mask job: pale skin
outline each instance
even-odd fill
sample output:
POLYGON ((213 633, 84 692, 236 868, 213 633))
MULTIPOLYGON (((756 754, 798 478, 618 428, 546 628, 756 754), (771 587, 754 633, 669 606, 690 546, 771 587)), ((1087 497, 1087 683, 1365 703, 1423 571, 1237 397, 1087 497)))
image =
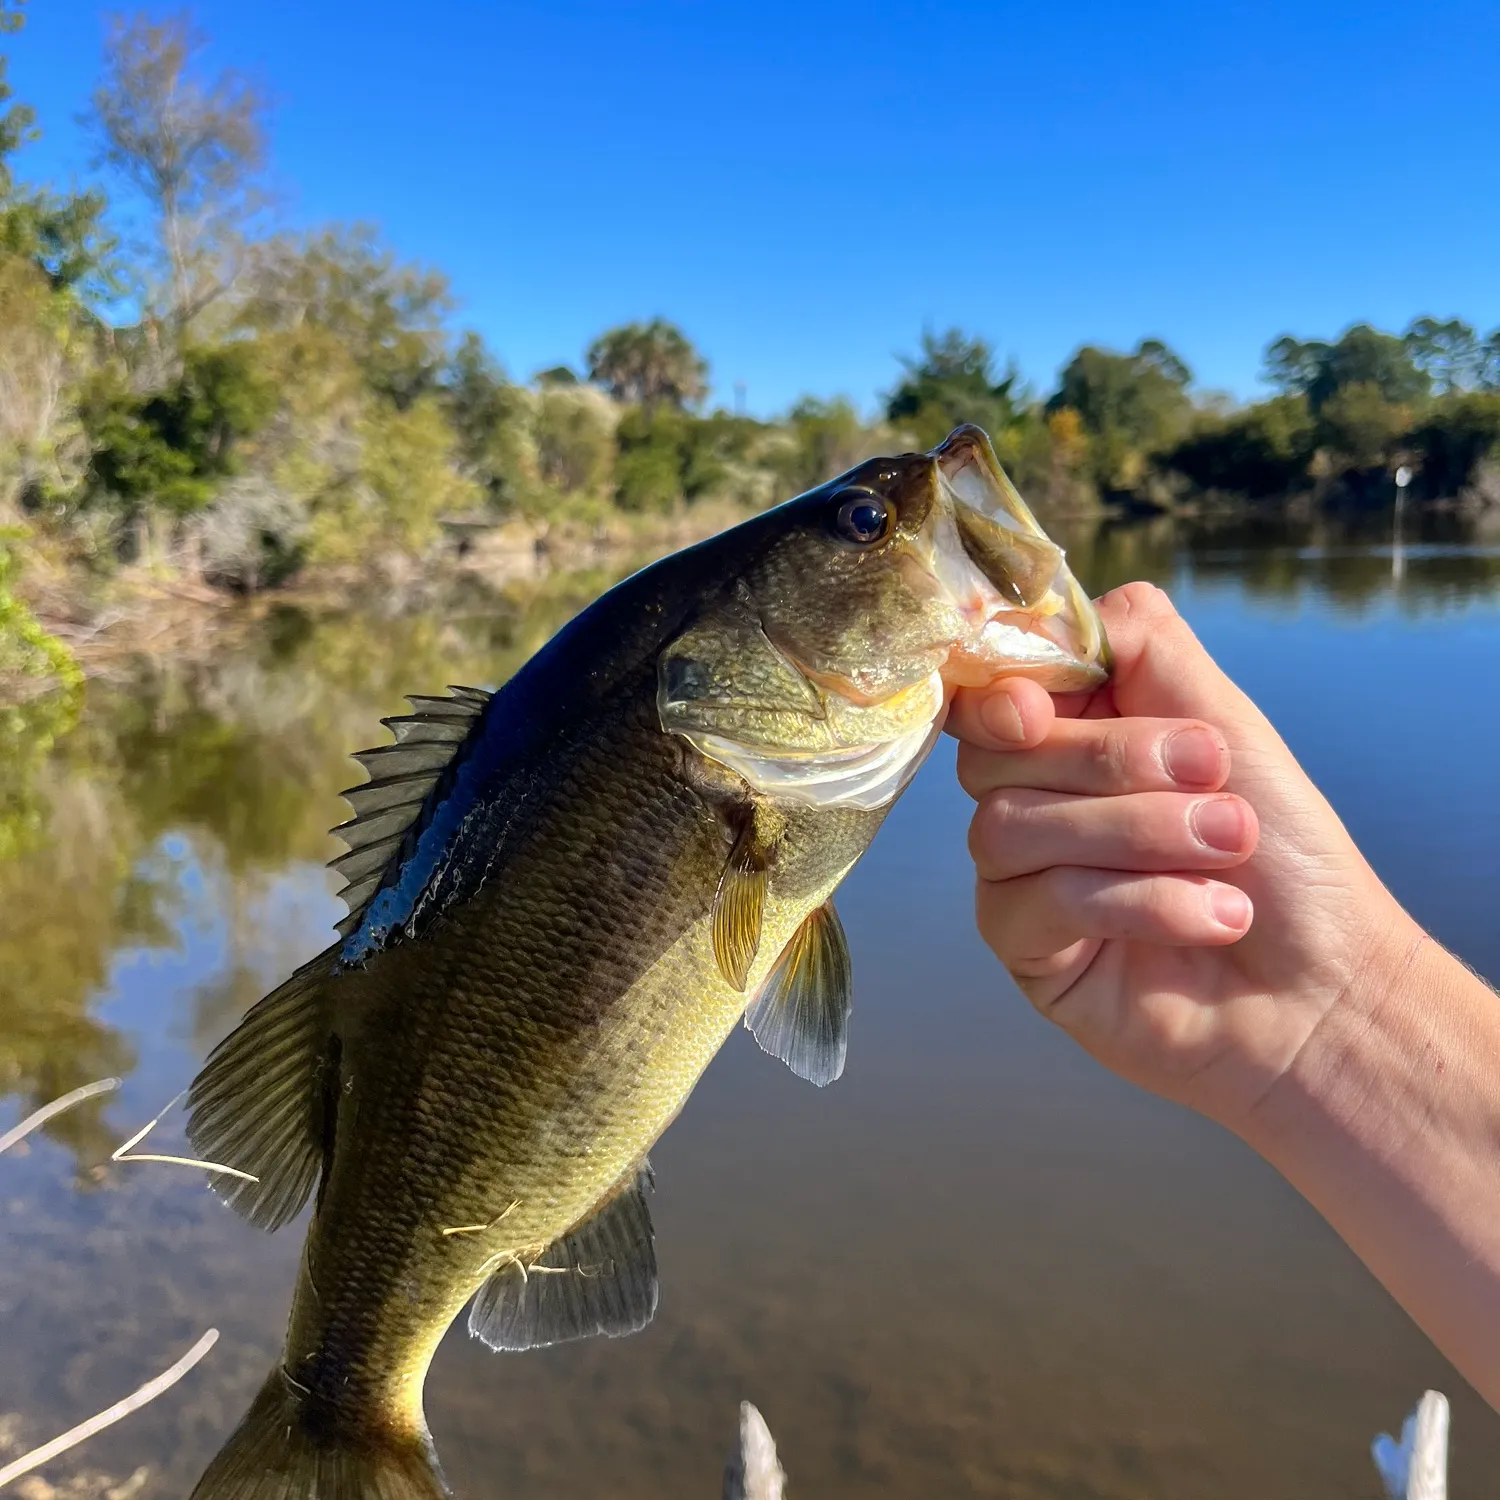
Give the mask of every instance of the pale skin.
POLYGON ((1194 1108, 1239 1135, 1302 1192, 1479 1392, 1500 1408, 1500 997, 1425 933, 1388 892, 1268 721, 1216 666, 1160 589, 1131 583, 1098 602, 1117 662, 1113 681, 1095 694, 1055 698, 1019 678, 957 694, 947 725, 960 739, 959 779, 978 805, 970 833, 980 931, 1034 1006, 1111 1069, 1145 1089, 1194 1108))

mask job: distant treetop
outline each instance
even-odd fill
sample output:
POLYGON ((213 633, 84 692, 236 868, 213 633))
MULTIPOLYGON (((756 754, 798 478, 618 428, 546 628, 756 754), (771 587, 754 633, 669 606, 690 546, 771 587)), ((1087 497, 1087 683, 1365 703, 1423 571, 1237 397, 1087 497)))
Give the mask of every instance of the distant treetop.
POLYGON ((585 354, 589 378, 603 387, 619 401, 651 408, 664 404, 680 409, 697 405, 707 395, 708 364, 678 327, 659 317, 645 323, 634 322, 608 330, 591 344, 585 354))

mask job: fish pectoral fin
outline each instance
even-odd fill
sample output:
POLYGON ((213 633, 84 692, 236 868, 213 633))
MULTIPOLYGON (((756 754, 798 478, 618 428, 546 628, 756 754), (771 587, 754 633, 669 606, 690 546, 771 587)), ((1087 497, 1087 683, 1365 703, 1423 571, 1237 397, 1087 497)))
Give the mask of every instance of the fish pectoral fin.
POLYGON ((645 1196, 653 1180, 649 1163, 643 1162, 625 1188, 552 1245, 528 1268, 511 1261, 493 1272, 480 1290, 469 1312, 469 1333, 495 1350, 517 1352, 597 1335, 618 1337, 639 1331, 652 1320, 658 1301, 658 1284, 652 1224, 645 1196))
POLYGON ((781 1059, 799 1076, 821 1087, 839 1078, 845 1063, 849 1019, 852 1008, 852 966, 842 925, 830 899, 809 915, 797 930, 744 1014, 745 1024, 763 1050, 781 1059))
POLYGON ((248 1012, 237 1028, 215 1048, 189 1089, 187 1135, 198 1157, 253 1175, 255 1182, 214 1174, 210 1183, 222 1199, 254 1225, 271 1231, 298 1214, 317 1180, 331 1132, 329 1102, 337 1093, 325 1087, 325 1072, 338 1065, 323 987, 334 954, 329 949, 301 968, 248 1012))
POLYGON ((743 993, 760 942, 768 884, 769 852, 758 835, 753 811, 735 842, 715 894, 711 920, 713 948, 718 967, 728 983, 743 993))

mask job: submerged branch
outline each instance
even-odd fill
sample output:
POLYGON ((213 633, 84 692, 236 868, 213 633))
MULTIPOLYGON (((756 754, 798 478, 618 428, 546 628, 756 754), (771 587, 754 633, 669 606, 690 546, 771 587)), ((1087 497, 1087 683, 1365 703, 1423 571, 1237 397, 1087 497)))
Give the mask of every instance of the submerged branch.
POLYGON ((90 1098, 119 1089, 122 1081, 118 1078, 106 1078, 74 1089, 28 1116, 0 1137, 0 1154, 17 1144, 28 1135, 54 1117, 90 1098))
POLYGON ((49 1461, 142 1407, 170 1388, 207 1354, 219 1337, 219 1330, 211 1328, 173 1365, 125 1398, 27 1454, 0 1468, 0 1488, 49 1461))
POLYGON ((134 1147, 144 1140, 182 1095, 178 1094, 172 1099, 166 1108, 114 1151, 110 1159, 114 1162, 149 1162, 182 1165, 231 1176, 253 1184, 258 1183, 258 1177, 233 1167, 200 1159, 153 1153, 132 1153, 134 1147))

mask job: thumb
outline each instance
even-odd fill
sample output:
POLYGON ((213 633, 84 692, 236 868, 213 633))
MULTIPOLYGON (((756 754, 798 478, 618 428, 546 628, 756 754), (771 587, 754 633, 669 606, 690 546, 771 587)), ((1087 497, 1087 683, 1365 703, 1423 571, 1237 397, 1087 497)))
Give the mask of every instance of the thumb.
POLYGON ((1248 734, 1274 733, 1262 714, 1210 656, 1164 591, 1150 583, 1134 582, 1106 593, 1096 604, 1107 633, 1115 666, 1108 693, 1113 711, 1124 716, 1205 719, 1232 737, 1236 729, 1248 734))

